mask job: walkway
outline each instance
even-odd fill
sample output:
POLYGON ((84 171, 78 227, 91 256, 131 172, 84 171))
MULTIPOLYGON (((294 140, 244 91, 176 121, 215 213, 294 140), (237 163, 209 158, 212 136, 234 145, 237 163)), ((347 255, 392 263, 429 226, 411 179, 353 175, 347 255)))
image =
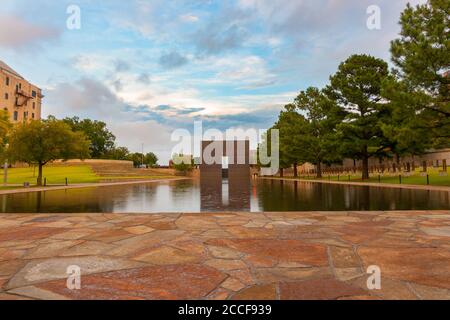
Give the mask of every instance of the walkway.
POLYGON ((450 211, 348 212, 325 212, 190 214, 4 214, 0 215, 0 299, 253 299, 450 299, 450 211), (368 290, 366 269, 373 264, 381 267, 381 290, 368 290), (67 285, 67 268, 74 265, 81 267, 81 290, 68 290, 67 285))
POLYGON ((60 190, 73 189, 102 187, 113 186, 128 185, 141 184, 162 182, 182 180, 186 180, 191 178, 182 177, 178 178, 172 178, 155 179, 147 180, 139 180, 131 181, 115 182, 93 183, 89 183, 71 184, 67 186, 61 185, 56 186, 38 187, 23 188, 13 189, 0 190, 0 195, 6 194, 25 193, 45 191, 60 190))

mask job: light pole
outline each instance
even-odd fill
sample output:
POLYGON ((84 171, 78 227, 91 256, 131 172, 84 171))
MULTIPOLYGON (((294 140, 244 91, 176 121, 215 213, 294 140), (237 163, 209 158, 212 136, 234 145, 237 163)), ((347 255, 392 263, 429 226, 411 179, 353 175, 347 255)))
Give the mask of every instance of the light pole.
MULTIPOLYGON (((5 187, 7 185, 8 177, 8 161, 5 157, 4 168, 4 172, 3 183, 5 187)), ((6 150, 9 146, 8 143, 7 145, 6 143, 6 150)))
POLYGON ((142 168, 144 165, 144 143, 142 143, 142 168))

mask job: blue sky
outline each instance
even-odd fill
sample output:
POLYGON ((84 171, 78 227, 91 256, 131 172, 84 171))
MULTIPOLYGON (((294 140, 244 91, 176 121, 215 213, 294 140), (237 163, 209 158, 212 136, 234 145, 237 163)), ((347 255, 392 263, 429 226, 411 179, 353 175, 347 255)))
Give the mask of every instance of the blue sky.
MULTIPOLYGON (((88 117, 105 121, 117 137, 117 142, 137 152, 144 142, 146 151, 155 151, 165 164, 170 156, 170 133, 177 128, 192 128, 194 120, 203 120, 205 128, 214 127, 222 130, 232 127, 265 129, 274 122, 281 107, 291 101, 299 91, 310 86, 324 86, 341 61, 354 53, 365 53, 389 60, 389 43, 399 32, 398 19, 408 0, 239 0, 229 1, 195 0, 188 1, 176 0, 110 0, 106 1, 82 0, 1 0, 0 15, 0 58, 29 80, 42 88, 46 96, 43 106, 44 115, 88 117), (78 5, 81 10, 81 30, 69 30, 66 26, 68 5, 78 5), (378 5, 381 10, 381 30, 369 30, 366 25, 368 17, 366 10, 369 5, 378 5)), ((424 1, 414 0, 409 2, 415 5, 424 1)))

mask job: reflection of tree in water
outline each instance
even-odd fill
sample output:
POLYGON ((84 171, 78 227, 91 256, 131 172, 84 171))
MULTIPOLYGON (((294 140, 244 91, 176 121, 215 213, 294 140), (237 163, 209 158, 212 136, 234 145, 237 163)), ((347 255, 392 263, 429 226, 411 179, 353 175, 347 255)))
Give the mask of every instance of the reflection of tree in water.
POLYGON ((364 186, 354 186, 308 182, 268 180, 259 180, 257 189, 260 206, 262 211, 331 211, 336 210, 340 211, 345 210, 408 210, 441 209, 450 207, 449 196, 449 192, 440 192, 421 190, 393 188, 383 188, 364 186))

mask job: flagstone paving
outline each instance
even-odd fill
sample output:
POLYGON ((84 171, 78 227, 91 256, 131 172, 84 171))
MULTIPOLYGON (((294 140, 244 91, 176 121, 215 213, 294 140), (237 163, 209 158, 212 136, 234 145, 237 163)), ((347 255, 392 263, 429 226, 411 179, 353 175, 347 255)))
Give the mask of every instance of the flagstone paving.
POLYGON ((0 299, 246 299, 435 299, 450 299, 450 210, 437 211, 341 212, 318 212, 171 214, 0 214, 0 299), (68 266, 78 266, 81 271, 81 290, 67 289, 68 266), (373 265, 379 266, 381 273, 381 289, 369 290, 367 268, 373 265))

